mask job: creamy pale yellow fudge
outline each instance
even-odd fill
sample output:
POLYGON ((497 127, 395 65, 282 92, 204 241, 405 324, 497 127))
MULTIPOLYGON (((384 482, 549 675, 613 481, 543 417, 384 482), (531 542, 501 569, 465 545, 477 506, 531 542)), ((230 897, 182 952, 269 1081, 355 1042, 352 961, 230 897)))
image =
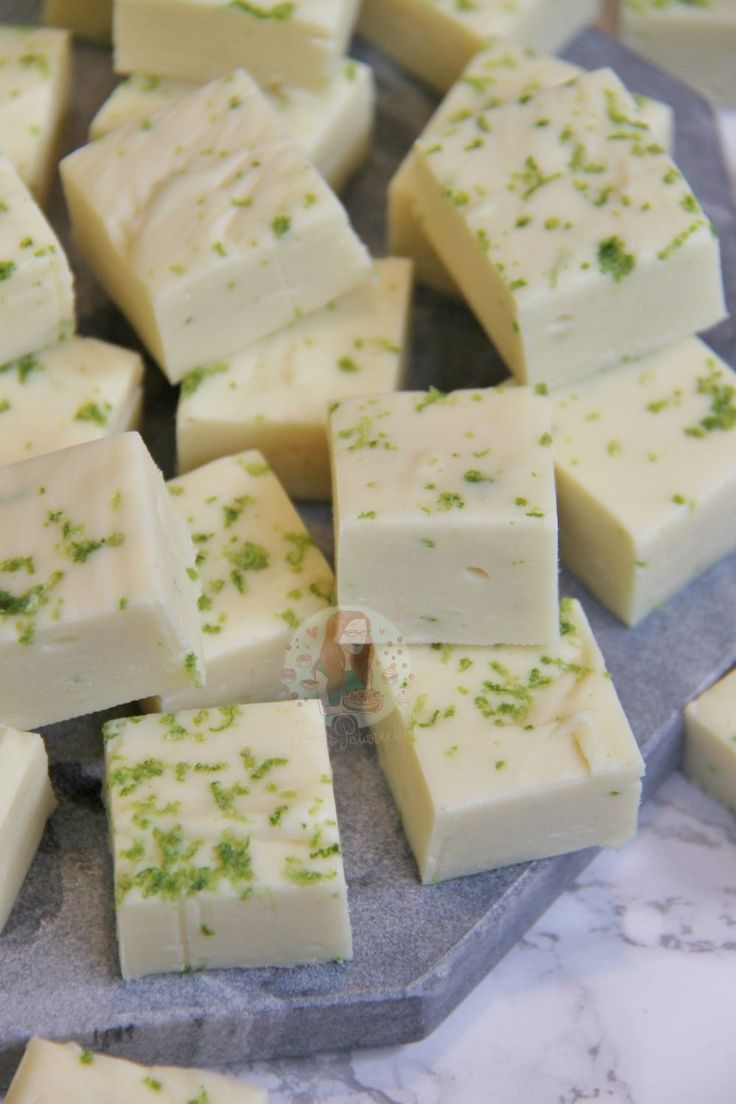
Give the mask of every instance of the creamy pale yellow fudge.
POLYGON ((74 294, 73 277, 61 244, 8 158, 0 153, 0 365, 63 340, 74 330, 74 294))
MULTIPOLYGON (((580 68, 559 58, 539 53, 504 38, 496 37, 473 58, 433 115, 421 136, 424 140, 484 110, 529 97, 542 88, 552 87, 574 78, 581 73, 580 68)), ((388 230, 390 251, 414 259, 417 280, 456 295, 457 287, 423 230, 414 204, 414 162, 408 154, 390 182, 388 197, 388 230)), ((668 150, 672 143, 673 115, 668 105, 649 99, 642 99, 642 119, 647 121, 658 141, 668 150)))
POLYGON ((331 403, 350 396, 388 392, 399 387, 407 354, 411 281, 411 263, 396 258, 376 261, 374 279, 229 360, 211 365, 184 378, 177 416, 177 439, 180 470, 187 471, 216 457, 250 447, 260 448, 290 495, 298 499, 327 500, 331 497, 330 464, 327 437, 328 410, 331 403))
POLYGON ((341 608, 367 607, 393 620, 408 642, 429 643, 438 639, 452 643, 544 643, 557 637, 557 523, 548 401, 527 388, 502 387, 483 390, 408 392, 339 401, 330 418, 338 597, 341 608))
POLYGON ((199 606, 204 645, 206 684, 203 688, 189 687, 162 696, 148 703, 151 710, 164 712, 236 702, 275 701, 284 695, 282 678, 286 645, 296 626, 333 602, 334 576, 280 484, 259 452, 253 450, 212 462, 167 485, 174 505, 186 522, 196 548, 196 566, 202 589, 199 606))
POLYGON ((21 732, 0 723, 0 935, 7 921, 40 842, 46 822, 56 805, 48 774, 48 762, 43 739, 35 733, 21 732))
POLYGON ((128 318, 173 383, 197 366, 227 357, 351 288, 370 276, 370 257, 352 230, 343 207, 297 145, 249 76, 242 70, 195 91, 137 123, 124 126, 67 157, 62 163, 62 176, 77 240, 93 270, 128 318))
POLYGON ((110 436, 138 427, 143 391, 143 361, 137 353, 100 340, 75 336, 53 347, 0 366, 0 464, 9 464, 38 454, 51 452, 105 436, 110 436))
MULTIPOLYGON (((375 90, 372 69, 361 62, 346 58, 323 90, 319 91, 293 87, 268 90, 266 96, 308 158, 336 190, 340 189, 365 158, 369 149, 375 110, 375 90)), ((92 140, 102 137, 115 127, 144 119, 153 112, 192 91, 192 85, 152 76, 132 76, 119 85, 91 121, 90 134, 92 140)))
POLYGON ((102 43, 110 43, 112 34, 113 0, 44 0, 42 11, 44 22, 51 25, 70 29, 76 37, 102 43))
POLYGON ((736 548, 736 374, 699 340, 691 337, 667 349, 553 394, 553 425, 562 560, 619 618, 632 625, 719 558, 736 548))
POLYGON ((725 315, 719 252, 714 230, 689 186, 648 127, 640 107, 611 70, 600 70, 534 95, 526 102, 483 111, 415 145, 415 199, 426 232, 510 370, 522 381, 562 385, 612 366, 626 356, 642 355, 715 323, 725 315))
POLYGON ((55 170, 61 128, 68 105, 71 82, 71 56, 69 35, 65 31, 28 27, 0 26, 0 150, 10 158, 23 180, 38 200, 43 203, 48 197, 55 170))
POLYGON ((281 966, 352 957, 346 889, 324 722, 318 701, 291 701, 228 707, 108 722, 105 727, 106 787, 114 861, 117 922, 122 974, 127 979, 152 973, 233 966, 281 966))
POLYGON ((162 477, 137 433, 126 433, 0 467, 0 697, 4 720, 20 728, 34 728, 157 693, 172 692, 200 681, 203 670, 194 551, 186 526, 172 505, 162 477))
POLYGON ((34 1037, 29 1043, 6 1098, 6 1104, 40 1104, 47 1101, 68 1099, 83 1102, 93 1101, 106 1104, 142 1104, 156 1098, 167 1104, 268 1104, 267 1091, 235 1079, 198 1069, 141 1065, 85 1050, 73 1043, 60 1044, 34 1037))
POLYGON ((114 61, 117 72, 156 73, 166 77, 198 83, 219 77, 239 66, 247 69, 262 87, 293 85, 322 89, 345 54, 357 15, 359 0, 267 0, 263 3, 252 3, 248 0, 114 0, 114 61))
POLYGON ((450 0, 363 0, 358 27, 360 32, 390 57, 437 90, 444 92, 456 81, 471 58, 484 47, 491 36, 506 36, 525 46, 553 53, 585 26, 596 19, 598 4, 593 0, 450 0))
POLYGON ((423 881, 429 883, 593 846, 620 846, 635 835, 644 763, 581 606, 565 599, 560 606, 560 642, 545 648, 455 647, 442 644, 408 649, 413 677, 409 698, 376 726, 379 759, 394 796, 423 881))
POLYGON ((722 106, 736 108, 736 6, 732 0, 623 0, 621 23, 621 37, 626 44, 659 66, 668 70, 722 106))
POLYGON ((684 713, 685 734, 683 770, 687 777, 716 799, 732 809, 736 809, 736 670, 733 671, 686 706, 684 713))

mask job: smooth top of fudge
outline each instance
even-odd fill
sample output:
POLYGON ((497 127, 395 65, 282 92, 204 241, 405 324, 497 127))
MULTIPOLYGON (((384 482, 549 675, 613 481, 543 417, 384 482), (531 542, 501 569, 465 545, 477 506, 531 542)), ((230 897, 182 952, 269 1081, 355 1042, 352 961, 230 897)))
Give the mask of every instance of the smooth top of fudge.
POLYGON ((291 629, 333 601, 334 577, 282 487, 259 452, 252 449, 236 456, 219 459, 167 484, 173 503, 189 525, 196 551, 196 564, 203 590, 199 606, 208 663, 242 644, 244 626, 250 639, 266 638, 291 629))
POLYGON ((5 464, 34 455, 57 450, 127 428, 140 392, 143 374, 143 363, 139 355, 130 350, 91 338, 73 337, 60 344, 0 366, 0 464, 5 464))
POLYGON ((411 263, 405 259, 389 258, 374 262, 374 278, 328 304, 248 348, 230 360, 206 366, 184 378, 178 414, 183 418, 286 422, 326 422, 328 401, 375 391, 393 390, 401 362, 411 284, 411 263))
POLYGON ((623 0, 624 18, 643 17, 664 22, 681 22, 685 27, 716 23, 730 23, 736 25, 736 8, 731 0, 623 0))
POLYGON ((119 436, 90 442, 0 468, 0 643, 14 641, 30 646, 42 628, 45 640, 68 637, 69 623, 106 615, 125 617, 129 601, 144 602, 158 599, 153 589, 167 568, 150 539, 151 517, 158 517, 159 474, 137 432, 119 436))
POLYGON ((584 287, 591 278, 605 277, 615 284, 624 280, 640 263, 665 263, 691 236, 712 234, 712 228, 695 195, 646 124, 642 109, 612 71, 603 69, 551 89, 542 90, 523 103, 510 104, 460 120, 441 134, 432 134, 417 145, 449 201, 463 212, 476 234, 479 248, 486 252, 520 305, 548 295, 550 289, 584 287))
MULTIPOLYGON (((19 787, 30 768, 42 771, 46 786, 48 787, 47 774, 48 767, 46 751, 42 737, 36 733, 22 732, 0 723, 0 801, 0 832, 10 828, 19 787)), ((49 815, 56 804, 50 791, 44 800, 45 815, 49 815)))
MULTIPOLYGON (((84 190, 86 202, 103 215, 110 241, 152 293, 158 296, 184 291, 188 283, 213 272, 223 279, 231 268, 236 273, 238 259, 263 257, 263 263, 278 264, 279 241, 338 217, 347 225, 347 216, 338 201, 243 69, 194 91, 139 122, 121 127, 70 155, 61 163, 64 179, 75 179, 84 190)), ((283 271, 283 295, 293 301, 294 316, 299 316, 299 291, 283 271)))
POLYGON ((529 0, 474 0, 470 3, 463 0, 427 0, 428 3, 454 22, 458 23, 471 32, 483 38, 492 35, 514 37, 521 29, 525 29, 530 20, 545 4, 551 7, 555 7, 555 0, 529 0))
POLYGON ((111 811, 117 902, 158 897, 175 903, 202 893, 243 898, 281 888, 301 892, 325 882, 343 883, 342 862, 324 721, 317 701, 232 706, 110 721, 104 727, 107 800, 111 811))
POLYGON ((687 716, 707 726, 715 735, 731 745, 736 753, 736 671, 734 669, 687 706, 685 711, 687 716))
POLYGON ((67 61, 70 48, 70 35, 64 30, 27 27, 0 26, 0 148, 10 156, 22 178, 31 185, 36 168, 34 164, 39 138, 48 121, 48 107, 56 70, 67 61))
POLYGON ((508 525, 556 525, 556 518, 546 505, 554 501, 554 491, 549 409, 547 400, 525 387, 505 386, 480 390, 404 392, 383 396, 347 399, 338 403, 331 416, 330 432, 340 520, 427 521, 452 528, 482 520, 508 525))
POLYGON ((705 497, 718 493, 724 482, 736 478, 736 374, 698 338, 689 338, 667 349, 554 393, 552 397, 555 462, 596 498, 630 530, 654 536, 667 521, 694 510, 705 497))
POLYGON ((59 1044, 34 1037, 29 1043, 23 1060, 6 1098, 6 1104, 35 1104, 40 1101, 103 1101, 107 1104, 136 1104, 153 1100, 166 1104, 268 1104, 267 1091, 221 1075, 202 1070, 159 1066, 148 1067, 82 1049, 74 1043, 59 1044))
POLYGON ((202 8, 233 8, 238 14, 260 20, 271 20, 274 24, 297 23, 308 27, 315 38, 331 38, 336 28, 341 25, 345 7, 350 6, 348 0, 288 0, 288 2, 267 2, 263 4, 251 4, 243 0, 171 0, 127 0, 143 8, 150 4, 158 6, 170 4, 174 10, 179 6, 192 6, 202 8))
POLYGON ((411 648, 412 698, 400 708, 425 778, 440 808, 467 806, 483 801, 507 801, 524 794, 595 776, 611 775, 637 768, 643 774, 644 764, 579 602, 563 598, 560 609, 560 642, 540 647, 468 647, 439 644, 411 648))

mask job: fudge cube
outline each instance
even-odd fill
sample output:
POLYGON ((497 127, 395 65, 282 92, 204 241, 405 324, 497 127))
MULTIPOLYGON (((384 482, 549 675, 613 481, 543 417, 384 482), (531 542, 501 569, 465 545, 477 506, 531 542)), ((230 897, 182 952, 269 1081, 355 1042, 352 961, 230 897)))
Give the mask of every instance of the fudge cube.
POLYGON ((142 401, 143 362, 138 353, 92 338, 72 337, 56 346, 0 366, 0 465, 12 463, 38 454, 56 451, 74 445, 123 432, 137 427, 142 401))
POLYGON ((427 234, 511 371, 522 381, 563 385, 619 363, 624 357, 644 355, 717 322, 724 313, 718 242, 698 201, 649 128, 638 105, 611 70, 601 70, 532 96, 528 101, 482 112, 415 146, 415 198, 427 234))
POLYGON ((110 43, 112 35, 113 0, 44 0, 42 11, 43 22, 53 26, 67 28, 78 38, 106 44, 110 43))
POLYGON ((398 259, 376 261, 374 279, 223 363, 216 363, 184 378, 177 416, 179 469, 186 471, 218 456, 249 447, 260 448, 291 496, 303 499, 329 500, 331 494, 330 465, 327 438, 328 406, 347 396, 391 392, 399 386, 407 353, 411 279, 411 263, 398 259))
MULTIPOLYGON (((423 141, 484 110, 529 97, 541 88, 553 87, 576 77, 581 71, 579 67, 553 56, 542 54, 497 36, 473 58, 433 115, 422 134, 423 141)), ((414 193, 414 164, 411 156, 407 154, 390 183, 388 197, 388 227, 390 248, 394 253, 413 258, 417 280, 451 294, 459 294, 457 287, 425 233, 415 208, 414 193)), ((649 125, 658 141, 668 150, 672 143, 673 114, 668 105, 646 98, 641 98, 642 117, 649 125)))
POLYGON ((37 849, 47 820, 57 806, 49 779, 47 755, 42 738, 35 733, 21 732, 0 723, 0 934, 6 924, 37 849))
POLYGON ((736 669, 686 706, 684 713, 685 736, 683 770, 688 778, 717 800, 736 811, 736 669))
POLYGON ((158 693, 172 692, 201 679, 202 663, 193 549, 186 526, 173 507, 161 475, 137 433, 126 433, 0 467, 0 697, 5 721, 21 728, 34 728, 158 693))
POLYGON ((598 5, 594 0, 522 0, 511 3, 506 0, 478 0, 472 3, 461 0, 364 0, 357 29, 390 57, 438 91, 443 92, 457 79, 468 62, 494 36, 508 37, 525 46, 553 53, 596 17, 598 5))
POLYGON ((408 642, 489 643, 530 644, 555 640, 558 632, 557 525, 548 400, 523 387, 501 387, 475 391, 411 392, 342 400, 332 413, 329 430, 332 454, 338 603, 341 608, 368 607, 395 622, 408 642))
POLYGON ((723 107, 736 108, 736 8, 731 0, 682 0, 678 3, 663 3, 659 0, 624 0, 621 21, 621 38, 627 45, 657 65, 671 72, 723 107))
POLYGON ((341 204, 297 146, 248 75, 239 70, 156 111, 142 122, 121 127, 62 161, 62 176, 77 239, 94 271, 173 383, 201 364, 226 357, 369 278, 370 257, 353 232, 341 204))
POLYGON ((409 698, 375 726, 379 759, 394 796, 423 882, 430 883, 593 846, 618 847, 635 835, 644 763, 581 606, 571 599, 561 602, 559 642, 546 648, 458 647, 437 644, 407 650, 413 676, 409 698))
POLYGON ((736 549, 736 374, 699 339, 689 338, 665 350, 556 393, 552 396, 561 559, 621 620, 632 626, 724 554, 736 549))
POLYGON ((358 12, 358 0, 268 0, 262 5, 240 0, 222 3, 211 0, 116 0, 114 8, 114 61, 117 72, 155 73, 165 77, 197 83, 217 78, 240 66, 248 70, 263 88, 286 84, 320 89, 333 74, 346 50, 358 12))
POLYGON ((55 168, 61 126, 68 106, 71 84, 71 55, 69 35, 65 31, 22 27, 0 26, 0 149, 13 163, 22 179, 39 202, 44 203, 48 198, 55 168))
POLYGON ((32 198, 11 161, 0 152, 0 365, 63 340, 74 331, 74 291, 72 274, 60 243, 41 211, 32 198))
POLYGON ((62 1104, 66 1101, 103 1101, 107 1104, 144 1104, 152 1099, 152 1093, 158 1094, 160 1100, 174 1104, 268 1104, 268 1091, 247 1084, 243 1081, 202 1070, 172 1067, 149 1067, 85 1050, 73 1043, 60 1044, 34 1037, 29 1043, 6 1098, 6 1104, 36 1104, 40 1101, 54 1100, 62 1104))
POLYGON ((159 696, 147 705, 155 711, 169 712, 201 706, 220 706, 231 702, 274 701, 284 696, 282 678, 286 645, 296 626, 333 602, 334 576, 274 474, 258 451, 250 451, 220 459, 168 484, 174 506, 186 522, 196 548, 196 565, 202 589, 199 606, 204 645, 206 684, 202 689, 192 686, 159 696))
POLYGON ((190 969, 236 966, 283 966, 351 957, 351 937, 345 884, 323 716, 317 701, 293 701, 228 707, 107 722, 105 728, 106 786, 114 861, 117 923, 122 973, 125 978, 190 969))

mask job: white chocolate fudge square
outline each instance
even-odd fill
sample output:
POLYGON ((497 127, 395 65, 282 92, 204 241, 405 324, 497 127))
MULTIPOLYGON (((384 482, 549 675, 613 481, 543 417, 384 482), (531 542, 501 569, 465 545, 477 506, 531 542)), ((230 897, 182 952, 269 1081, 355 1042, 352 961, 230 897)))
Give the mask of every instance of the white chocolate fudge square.
POLYGON ((561 556, 566 565, 622 620, 633 625, 703 570, 736 547, 736 374, 697 338, 689 338, 665 350, 555 393, 552 397, 561 556))
POLYGON ((408 352, 409 309, 411 294, 411 267, 408 261, 394 258, 376 261, 374 278, 321 309, 249 348, 227 362, 216 363, 184 378, 177 417, 177 439, 180 470, 187 471, 220 455, 251 447, 261 450, 290 495, 298 499, 327 500, 331 497, 330 463, 327 438, 328 409, 332 403, 350 396, 388 392, 398 388, 408 352))
POLYGON ((683 770, 687 777, 720 802, 732 809, 736 809, 736 670, 734 670, 686 706, 684 713, 685 736, 683 770))
POLYGON ((281 966, 352 957, 346 890, 324 723, 318 701, 292 701, 228 707, 108 722, 106 726, 106 785, 114 860, 117 921, 122 973, 126 979, 152 973, 234 966, 281 966))
POLYGON ((73 278, 61 244, 8 158, 0 153, 0 365, 61 341, 74 331, 74 295, 73 278))
POLYGON ((246 68, 263 88, 286 84, 321 89, 335 70, 347 47, 357 15, 359 0, 267 0, 263 5, 240 0, 116 0, 114 7, 114 61, 117 72, 155 73, 165 77, 197 83, 217 78, 238 67, 246 68))
MULTIPOLYGON (((285 86, 264 93, 306 155, 334 189, 339 190, 368 154, 375 110, 375 90, 372 69, 361 62, 346 58, 322 91, 285 86)), ((192 85, 157 77, 134 75, 120 84, 98 111, 90 126, 90 139, 95 140, 119 126, 142 120, 153 112, 192 91, 192 85)))
POLYGON ((48 761, 42 737, 34 733, 20 732, 0 724, 0 934, 7 921, 42 837, 46 822, 56 805, 48 774, 48 761))
POLYGON ((42 11, 43 20, 46 24, 70 29, 76 37, 106 44, 110 43, 112 35, 113 0, 44 0, 42 11))
POLYGON ((429 883, 593 846, 620 846, 635 835, 644 763, 580 603, 563 599, 559 643, 544 648, 416 647, 408 650, 414 678, 410 698, 376 726, 379 759, 393 793, 423 881, 429 883))
POLYGON ((161 696, 148 704, 155 711, 169 712, 203 706, 226 705, 231 702, 274 701, 284 696, 282 677, 286 644, 298 624, 333 603, 334 575, 261 453, 254 450, 217 460, 167 485, 174 505, 187 524, 196 549, 196 566, 203 591, 198 603, 204 642, 205 687, 190 687, 161 696))
POLYGON ((186 527, 171 504, 163 479, 137 433, 126 433, 0 467, 0 695, 4 720, 20 728, 35 728, 157 693, 172 692, 199 680, 203 671, 193 548, 186 527))
POLYGON ((626 44, 660 67, 667 69, 722 106, 736 108, 736 8, 731 0, 624 0, 621 21, 621 37, 626 44))
POLYGON ((110 436, 138 427, 142 397, 143 361, 134 351, 92 338, 72 337, 56 346, 0 366, 0 464, 9 464, 38 454, 51 452, 105 436, 110 436))
POLYGON ((68 104, 71 81, 71 56, 69 35, 65 31, 24 27, 0 26, 0 149, 13 162, 21 177, 39 202, 47 200, 55 169, 61 127, 68 104))
POLYGON ((557 524, 548 401, 525 388, 501 387, 444 394, 436 390, 343 400, 330 415, 330 444, 332 453, 338 605, 343 608, 367 607, 393 620, 409 643, 545 643, 558 635, 557 524))
POLYGON ((597 71, 555 88, 542 90, 526 102, 484 111, 415 146, 415 199, 429 237, 511 371, 522 381, 562 385, 617 364, 623 357, 644 355, 717 322, 724 313, 718 242, 698 201, 645 122, 639 106, 611 70, 597 71))
MULTIPOLYGON (((538 53, 504 38, 496 37, 470 61, 459 80, 454 84, 430 120, 421 136, 424 140, 482 111, 531 96, 542 88, 554 87, 581 74, 580 68, 557 57, 538 53)), ((451 294, 458 294, 458 289, 423 230, 414 203, 414 162, 408 154, 391 180, 388 195, 388 230, 390 251, 414 259, 417 280, 451 294)), ((669 151, 672 143, 673 115, 668 105, 644 97, 641 104, 643 120, 647 121, 657 140, 669 151)))
POLYGON ((472 57, 486 46, 489 37, 502 36, 534 49, 553 53, 585 26, 596 19, 598 4, 591 0, 483 0, 468 3, 455 0, 365 0, 361 10, 358 28, 361 33, 397 62, 437 90, 444 92, 455 82, 472 57))
POLYGON ((343 208, 245 72, 239 70, 172 103, 139 123, 121 127, 62 161, 62 176, 77 240, 94 271, 173 383, 200 364, 226 357, 355 286, 370 275, 370 258, 350 227, 343 208))
POLYGON ((48 1100, 103 1101, 107 1104, 144 1104, 157 1096, 167 1104, 268 1104, 268 1092, 235 1079, 198 1069, 159 1066, 149 1067, 85 1050, 72 1043, 61 1044, 34 1037, 30 1042, 6 1097, 6 1104, 34 1104, 48 1100))

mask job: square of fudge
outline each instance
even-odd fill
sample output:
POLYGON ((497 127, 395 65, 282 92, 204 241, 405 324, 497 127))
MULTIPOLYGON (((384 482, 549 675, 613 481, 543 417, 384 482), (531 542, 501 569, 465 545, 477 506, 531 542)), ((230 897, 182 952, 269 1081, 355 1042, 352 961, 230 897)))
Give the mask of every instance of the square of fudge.
POLYGON ((14 164, 21 178, 39 202, 44 203, 48 198, 55 171, 61 128, 68 107, 71 85, 71 44, 69 35, 65 31, 28 27, 0 26, 0 149, 14 164))
MULTIPOLYGON (((452 87, 420 135, 424 141, 452 126, 481 112, 519 99, 523 101, 541 89, 556 86, 574 78, 582 72, 579 67, 554 56, 542 54, 501 37, 496 37, 470 61, 459 80, 452 87)), ((390 182, 388 194, 388 230, 390 251, 414 259, 416 280, 451 294, 461 294, 423 229, 421 219, 415 208, 414 189, 414 164, 411 154, 407 154, 390 182)), ((669 150, 672 143, 673 113, 668 104, 642 97, 642 119, 648 123, 657 141, 669 150)))
MULTIPOLYGON (((375 110, 375 89, 372 69, 360 61, 346 58, 321 91, 288 86, 264 91, 265 98, 277 112, 304 153, 335 190, 340 190, 368 153, 375 110)), ((96 140, 119 126, 142 121, 155 111, 192 91, 192 84, 151 76, 133 75, 118 85, 96 114, 90 126, 90 140, 96 140)))
POLYGON ((177 415, 177 445, 180 470, 187 471, 216 457, 245 448, 260 448, 290 495, 298 499, 329 500, 331 493, 330 464, 327 437, 328 409, 333 402, 351 396, 394 391, 400 384, 408 351, 410 306, 412 285, 410 261, 398 259, 376 261, 374 278, 319 310, 250 347, 228 361, 206 366, 184 378, 177 415))
POLYGON ((212 80, 240 67, 249 71, 261 87, 293 85, 319 89, 324 86, 345 54, 358 12, 359 0, 267 0, 264 5, 238 0, 223 4, 217 0, 116 0, 114 11, 114 64, 117 72, 153 73, 166 77, 198 83, 212 80))
POLYGON ((0 464, 8 464, 39 454, 55 451, 98 438, 115 435, 138 427, 143 393, 143 363, 141 357, 133 351, 95 339, 74 336, 57 345, 0 366, 0 464))
POLYGON ((683 771, 688 778, 717 800, 736 811, 736 670, 733 670, 696 699, 687 705, 684 712, 685 741, 684 746, 683 771))
POLYGON ((441 644, 407 649, 412 677, 410 695, 375 727, 380 762, 393 794, 423 882, 431 883, 592 846, 618 847, 635 835, 644 763, 580 603, 565 598, 561 604, 559 642, 543 649, 528 647, 470 647, 441 644))
POLYGON ((0 723, 0 934, 6 924, 42 837, 46 822, 56 807, 56 803, 48 774, 48 762, 43 739, 35 733, 21 732, 0 723))
POLYGON ((557 525, 548 400, 524 387, 500 387, 480 390, 409 392, 342 400, 333 411, 330 419, 338 602, 341 608, 368 607, 395 622, 409 643, 529 643, 553 641, 558 634, 557 525))
POLYGON ((511 3, 506 0, 478 0, 474 3, 455 0, 363 0, 358 25, 359 32, 407 70, 440 92, 444 92, 457 79, 468 62, 494 36, 508 37, 525 46, 553 53, 585 26, 596 19, 598 6, 595 0, 523 0, 511 3))
POLYGON ((74 1043, 57 1043, 36 1037, 30 1041, 6 1096, 6 1104, 35 1104, 40 1101, 55 1100, 103 1101, 107 1104, 144 1104, 152 1099, 152 1093, 158 1094, 162 1101, 193 1104, 268 1104, 268 1091, 248 1084, 239 1079, 192 1068, 144 1066, 125 1060, 83 1050, 74 1043))
POLYGON ((112 29, 113 0, 43 0, 42 17, 45 24, 70 29, 77 38, 108 44, 112 41, 112 29))
POLYGON ((8 157, 0 152, 0 365, 62 341, 74 331, 74 287, 72 273, 60 242, 8 157))
POLYGON ((345 210, 243 70, 183 96, 139 122, 118 128, 63 160, 62 177, 76 238, 91 267, 173 383, 201 364, 227 357, 369 278, 370 258, 350 226, 345 210))
POLYGON ((512 373, 523 381, 563 385, 618 364, 625 357, 644 355, 719 321, 725 315, 719 249, 714 230, 692 191, 648 126, 639 105, 611 70, 599 70, 532 96, 528 101, 484 111, 415 145, 415 200, 428 236, 512 373))
POLYGON ((668 70, 722 107, 736 108, 736 78, 734 74, 734 60, 736 56, 736 8, 731 0, 682 0, 678 3, 663 3, 659 0, 623 0, 621 19, 621 38, 624 43, 659 67, 668 70))
POLYGON ((666 349, 552 394, 561 559, 611 611, 628 624, 635 624, 701 572, 736 547, 736 374, 699 339, 691 337, 666 349))
POLYGON ((4 720, 20 728, 34 728, 159 693, 171 692, 201 680, 203 669, 194 550, 185 524, 173 507, 161 475, 138 433, 128 433, 45 454, 0 468, 0 696, 4 720))
POLYGON ((237 966, 284 966, 352 957, 346 889, 324 721, 317 701, 290 701, 148 716, 108 722, 105 727, 106 785, 113 853, 118 937, 122 972, 125 979, 152 973, 237 966))
POLYGON ((146 704, 151 710, 167 712, 198 707, 226 705, 231 702, 274 701, 285 696, 282 679, 286 645, 294 630, 305 620, 334 602, 334 575, 279 482, 260 453, 254 450, 214 461, 168 484, 172 503, 186 523, 196 550, 195 563, 202 591, 198 604, 203 640, 205 685, 199 688, 192 685, 161 695, 146 704))

